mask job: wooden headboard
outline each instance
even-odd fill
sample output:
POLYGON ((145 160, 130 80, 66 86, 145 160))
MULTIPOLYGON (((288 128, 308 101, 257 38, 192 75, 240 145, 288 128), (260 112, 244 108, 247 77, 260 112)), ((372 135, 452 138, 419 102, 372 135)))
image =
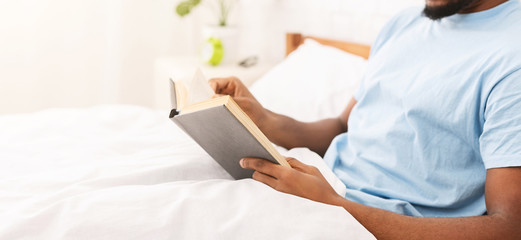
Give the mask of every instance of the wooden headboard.
POLYGON ((322 44, 335 47, 345 51, 362 57, 368 60, 370 51, 370 46, 362 44, 343 41, 321 38, 309 36, 304 36, 298 33, 286 33, 286 57, 290 53, 296 49, 303 43, 305 39, 312 39, 322 44))

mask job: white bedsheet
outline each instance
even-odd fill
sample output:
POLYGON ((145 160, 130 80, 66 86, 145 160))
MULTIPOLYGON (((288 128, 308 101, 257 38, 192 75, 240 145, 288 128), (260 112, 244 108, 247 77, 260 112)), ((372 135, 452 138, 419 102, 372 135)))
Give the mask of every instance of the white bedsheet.
MULTIPOLYGON (((0 239, 375 239, 372 235, 367 231, 344 209, 277 192, 259 182, 248 180, 235 181, 197 145, 168 120, 166 113, 133 106, 112 105, 83 109, 54 109, 31 114, 0 116, 0 239)), ((317 165, 339 192, 343 190, 342 185, 323 164, 319 156, 306 149, 294 149, 284 155, 293 156, 305 162, 317 165)))

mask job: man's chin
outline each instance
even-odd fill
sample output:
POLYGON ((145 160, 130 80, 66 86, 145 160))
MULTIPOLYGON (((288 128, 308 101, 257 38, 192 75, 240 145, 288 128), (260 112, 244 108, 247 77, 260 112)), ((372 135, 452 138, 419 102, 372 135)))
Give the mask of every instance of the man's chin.
POLYGON ((435 21, 452 15, 455 14, 455 13, 443 11, 438 8, 440 7, 432 7, 426 6, 423 10, 423 15, 428 18, 435 21))
POLYGON ((423 11, 423 15, 427 17, 432 20, 439 20, 445 17, 451 16, 463 10, 472 4, 475 0, 457 0, 453 1, 433 0, 426 0, 426 5, 423 11))

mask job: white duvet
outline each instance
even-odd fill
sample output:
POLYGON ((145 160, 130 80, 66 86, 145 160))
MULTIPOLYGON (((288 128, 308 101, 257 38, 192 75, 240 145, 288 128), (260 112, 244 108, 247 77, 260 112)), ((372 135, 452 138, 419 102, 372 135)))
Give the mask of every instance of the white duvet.
MULTIPOLYGON (((372 235, 367 231, 344 209, 281 193, 251 179, 235 181, 196 144, 169 121, 167 112, 160 112, 138 107, 113 105, 82 109, 55 109, 29 114, 0 116, 0 239, 374 239, 372 235)), ((292 149, 287 155, 318 166, 340 193, 344 188, 321 161, 319 156, 306 149, 292 149)))

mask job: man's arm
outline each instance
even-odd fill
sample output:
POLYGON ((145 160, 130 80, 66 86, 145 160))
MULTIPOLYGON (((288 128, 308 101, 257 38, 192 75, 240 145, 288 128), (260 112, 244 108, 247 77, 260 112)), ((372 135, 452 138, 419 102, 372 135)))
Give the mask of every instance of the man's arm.
POLYGON ((316 168, 302 163, 292 158, 287 159, 292 168, 283 167, 262 159, 249 158, 241 160, 241 166, 256 170, 252 178, 270 186, 279 191, 299 196, 328 204, 341 206, 360 222, 368 230, 379 239, 517 239, 521 239, 521 167, 489 169, 487 175, 485 190, 486 206, 488 215, 472 217, 444 218, 411 217, 376 208, 370 207, 350 201, 336 193, 316 168))
POLYGON ((306 147, 322 156, 324 155, 334 137, 339 134, 347 131, 347 121, 350 113, 356 103, 356 99, 352 98, 345 109, 339 117, 320 120, 315 122, 301 122, 280 114, 274 113, 268 110, 270 118, 267 122, 267 126, 263 129, 270 140, 280 146, 290 149, 296 147, 306 147))
POLYGON ((237 103, 250 117, 268 138, 271 142, 288 149, 296 147, 306 147, 322 156, 324 155, 333 138, 339 134, 347 131, 347 121, 350 113, 357 101, 353 98, 341 115, 335 118, 331 118, 313 122, 301 122, 289 117, 269 111, 261 106, 260 104, 242 83, 235 77, 228 78, 216 78, 210 80, 210 84, 217 95, 230 95, 237 103))
POLYGON ((408 217, 382 210, 368 207, 363 205, 348 201, 344 198, 336 200, 335 204, 343 207, 348 211, 361 223, 379 239, 500 239, 521 239, 521 168, 505 168, 491 169, 487 171, 487 175, 485 195, 488 215, 472 217, 448 218, 432 218, 408 217))

